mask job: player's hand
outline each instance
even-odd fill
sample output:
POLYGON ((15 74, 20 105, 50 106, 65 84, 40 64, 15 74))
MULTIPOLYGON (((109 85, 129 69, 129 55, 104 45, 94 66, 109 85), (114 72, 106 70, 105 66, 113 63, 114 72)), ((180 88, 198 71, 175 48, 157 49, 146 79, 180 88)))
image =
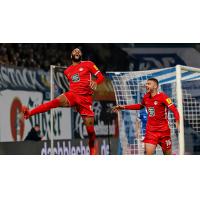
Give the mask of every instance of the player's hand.
POLYGON ((180 130, 180 122, 178 121, 176 121, 176 127, 178 130, 179 132, 180 130))
POLYGON ((116 105, 118 106, 114 106, 112 109, 112 112, 118 112, 119 110, 123 110, 124 108, 124 106, 120 105, 116 105))
POLYGON ((90 83, 90 87, 92 90, 96 90, 97 88, 97 83, 96 82, 91 80, 90 83))

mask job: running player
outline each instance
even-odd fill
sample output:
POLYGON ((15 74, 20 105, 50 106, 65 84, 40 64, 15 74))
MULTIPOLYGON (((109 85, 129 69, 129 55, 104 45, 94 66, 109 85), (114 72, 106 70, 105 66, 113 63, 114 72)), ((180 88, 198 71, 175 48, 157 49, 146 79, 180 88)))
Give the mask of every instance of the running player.
POLYGON ((162 148, 163 154, 167 155, 171 155, 172 153, 172 144, 170 130, 168 122, 167 113, 168 115, 168 109, 170 109, 173 113, 176 120, 176 126, 179 131, 179 115, 178 111, 174 105, 171 100, 166 94, 162 92, 158 92, 158 89, 159 85, 158 80, 154 78, 151 78, 147 80, 146 85, 146 92, 147 92, 144 96, 141 104, 123 105, 118 105, 114 107, 113 106, 113 111, 118 112, 116 111, 123 110, 138 110, 142 109, 146 107, 148 114, 148 118, 146 128, 146 132, 145 137, 143 141, 145 144, 145 154, 150 155, 154 154, 157 145, 159 144, 162 148))
POLYGON ((82 53, 80 49, 77 48, 72 51, 71 55, 72 65, 67 68, 64 73, 67 78, 69 82, 69 91, 62 94, 53 100, 46 103, 40 105, 34 109, 30 110, 25 106, 23 106, 22 111, 26 120, 33 115, 45 112, 53 108, 62 107, 74 107, 80 114, 85 124, 89 139, 90 154, 93 155, 95 154, 95 142, 96 136, 94 128, 94 113, 92 109, 92 96, 98 85, 104 81, 104 77, 94 63, 90 61, 82 61, 82 53), (96 80, 94 81, 91 79, 92 75, 96 75, 96 80))

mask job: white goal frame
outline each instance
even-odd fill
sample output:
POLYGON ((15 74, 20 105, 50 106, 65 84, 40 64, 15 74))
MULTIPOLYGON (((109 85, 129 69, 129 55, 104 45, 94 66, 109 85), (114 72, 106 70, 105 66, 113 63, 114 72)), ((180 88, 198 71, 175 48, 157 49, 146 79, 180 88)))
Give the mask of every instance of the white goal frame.
POLYGON ((193 72, 199 72, 200 74, 200 69, 198 68, 186 66, 178 65, 176 65, 176 87, 177 101, 177 105, 180 117, 180 123, 179 140, 179 153, 180 155, 184 155, 185 151, 185 147, 184 132, 184 125, 183 108, 183 94, 181 78, 181 70, 183 70, 193 72))
MULTIPOLYGON (((52 65, 50 67, 50 100, 53 100, 54 98, 54 78, 53 74, 55 67, 56 66, 52 65)), ((51 155, 54 155, 54 143, 53 128, 53 119, 54 109, 51 109, 50 112, 51 128, 50 129, 51 145, 51 155)))
MULTIPOLYGON (((54 86, 55 82, 54 81, 54 71, 56 67, 64 69, 66 69, 66 67, 51 65, 50 66, 50 99, 51 101, 55 98, 54 93, 55 93, 54 86)), ((54 125, 53 121, 54 109, 51 109, 50 112, 50 122, 51 120, 50 132, 51 148, 51 155, 54 155, 54 140, 53 127, 54 129, 53 123, 54 125)))

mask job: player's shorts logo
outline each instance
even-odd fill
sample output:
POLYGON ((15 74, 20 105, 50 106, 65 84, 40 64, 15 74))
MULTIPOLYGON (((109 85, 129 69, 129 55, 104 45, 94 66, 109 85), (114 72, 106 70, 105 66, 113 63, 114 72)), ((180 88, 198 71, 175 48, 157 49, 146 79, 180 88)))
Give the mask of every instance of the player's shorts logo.
POLYGON ((72 81, 75 82, 79 82, 80 80, 79 74, 74 74, 72 77, 72 81))
POLYGON ((155 111, 154 107, 149 107, 148 110, 149 116, 151 117, 155 116, 155 111))

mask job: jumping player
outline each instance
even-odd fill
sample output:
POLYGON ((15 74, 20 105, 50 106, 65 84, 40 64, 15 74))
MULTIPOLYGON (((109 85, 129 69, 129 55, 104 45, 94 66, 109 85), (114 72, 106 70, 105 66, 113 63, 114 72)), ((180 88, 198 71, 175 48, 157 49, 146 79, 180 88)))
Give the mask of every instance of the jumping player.
POLYGON ((95 154, 95 142, 96 136, 94 128, 94 113, 92 109, 92 95, 96 89, 98 84, 102 83, 104 81, 104 77, 94 63, 90 61, 82 61, 82 53, 80 49, 77 48, 72 51, 71 55, 72 65, 67 68, 64 73, 69 82, 69 91, 62 94, 53 100, 46 103, 40 105, 34 109, 30 110, 25 106, 23 106, 22 110, 25 120, 34 115, 45 112, 53 108, 62 107, 75 107, 82 117, 89 137, 89 142, 90 154, 93 155, 95 154), (92 75, 96 75, 96 80, 94 81, 91 79, 92 75))
POLYGON ((116 112, 120 110, 138 110, 142 109, 146 107, 148 114, 145 137, 143 141, 145 144, 145 154, 150 155, 154 154, 157 145, 159 144, 161 147, 164 155, 171 155, 172 153, 172 144, 169 125, 168 124, 168 120, 167 116, 168 110, 169 108, 173 113, 176 120, 176 127, 179 131, 179 115, 178 111, 174 105, 171 100, 166 94, 162 92, 158 92, 158 89, 159 85, 158 80, 154 78, 151 78, 147 80, 146 85, 146 92, 147 92, 144 96, 141 104, 123 105, 118 105, 114 107, 113 106, 113 111, 116 112))

